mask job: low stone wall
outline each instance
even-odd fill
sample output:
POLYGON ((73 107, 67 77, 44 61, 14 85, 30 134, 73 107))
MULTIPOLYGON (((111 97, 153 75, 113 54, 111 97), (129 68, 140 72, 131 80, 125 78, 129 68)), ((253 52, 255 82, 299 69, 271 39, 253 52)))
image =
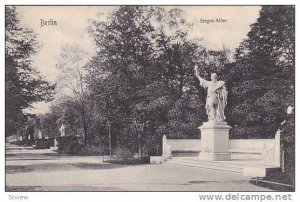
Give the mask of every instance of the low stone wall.
MULTIPOLYGON (((234 153, 248 154, 252 154, 261 155, 261 159, 267 162, 271 163, 275 165, 280 165, 280 133, 276 134, 274 139, 233 139, 229 140, 229 152, 234 153)), ((163 156, 170 157, 172 154, 172 152, 201 152, 201 139, 168 139, 164 136, 163 143, 163 156)))
POLYGON ((162 143, 163 147, 162 156, 151 156, 150 159, 150 163, 153 164, 159 164, 164 162, 168 159, 172 157, 172 152, 200 152, 201 146, 201 140, 199 139, 167 139, 167 138, 164 134, 162 143))
POLYGON ((262 153, 264 149, 269 149, 274 147, 274 145, 275 139, 232 139, 230 140, 229 141, 229 151, 232 152, 251 153, 257 153, 261 154, 262 153))
POLYGON ((201 148, 201 140, 199 139, 168 139, 168 142, 171 148, 172 152, 176 151, 191 152, 200 152, 201 148))

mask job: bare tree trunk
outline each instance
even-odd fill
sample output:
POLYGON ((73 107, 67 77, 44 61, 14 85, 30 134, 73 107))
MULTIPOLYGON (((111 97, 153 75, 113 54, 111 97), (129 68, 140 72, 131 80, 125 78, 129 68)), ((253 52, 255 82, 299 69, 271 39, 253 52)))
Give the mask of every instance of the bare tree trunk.
POLYGON ((83 102, 81 117, 82 115, 82 119, 84 134, 84 146, 87 146, 88 140, 88 129, 85 117, 85 113, 84 104, 83 102))

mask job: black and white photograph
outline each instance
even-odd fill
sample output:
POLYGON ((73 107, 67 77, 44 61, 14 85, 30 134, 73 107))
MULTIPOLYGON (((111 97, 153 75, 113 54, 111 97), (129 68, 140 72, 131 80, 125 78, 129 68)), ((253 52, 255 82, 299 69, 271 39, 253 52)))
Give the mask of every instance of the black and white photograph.
MULTIPOLYGON (((5 82, 5 151, 5 192, 195 192, 199 193, 212 192, 285 192, 273 201, 289 201, 290 193, 295 192, 295 5, 98 5, 14 5, 6 4, 5 12, 5 82)), ((215 201, 202 194, 196 201, 215 201)), ((15 201, 20 198, 9 198, 15 201)))

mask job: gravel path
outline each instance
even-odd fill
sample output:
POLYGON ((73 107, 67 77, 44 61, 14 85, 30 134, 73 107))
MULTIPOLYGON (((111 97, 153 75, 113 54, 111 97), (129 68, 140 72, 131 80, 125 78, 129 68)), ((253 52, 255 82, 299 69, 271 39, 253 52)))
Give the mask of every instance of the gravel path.
POLYGON ((259 187, 249 183, 249 178, 234 173, 181 166, 167 164, 153 165, 122 165, 110 164, 102 162, 102 157, 96 156, 83 157, 71 156, 60 156, 50 150, 35 150, 31 148, 23 148, 7 146, 6 151, 6 191, 272 191, 268 189, 259 187))

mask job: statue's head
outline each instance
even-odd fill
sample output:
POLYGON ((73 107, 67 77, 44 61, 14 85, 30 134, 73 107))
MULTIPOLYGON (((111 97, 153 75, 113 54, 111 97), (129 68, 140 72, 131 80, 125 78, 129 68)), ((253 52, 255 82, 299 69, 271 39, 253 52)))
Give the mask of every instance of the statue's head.
POLYGON ((216 73, 212 73, 211 76, 211 80, 213 81, 217 81, 217 74, 216 73))

